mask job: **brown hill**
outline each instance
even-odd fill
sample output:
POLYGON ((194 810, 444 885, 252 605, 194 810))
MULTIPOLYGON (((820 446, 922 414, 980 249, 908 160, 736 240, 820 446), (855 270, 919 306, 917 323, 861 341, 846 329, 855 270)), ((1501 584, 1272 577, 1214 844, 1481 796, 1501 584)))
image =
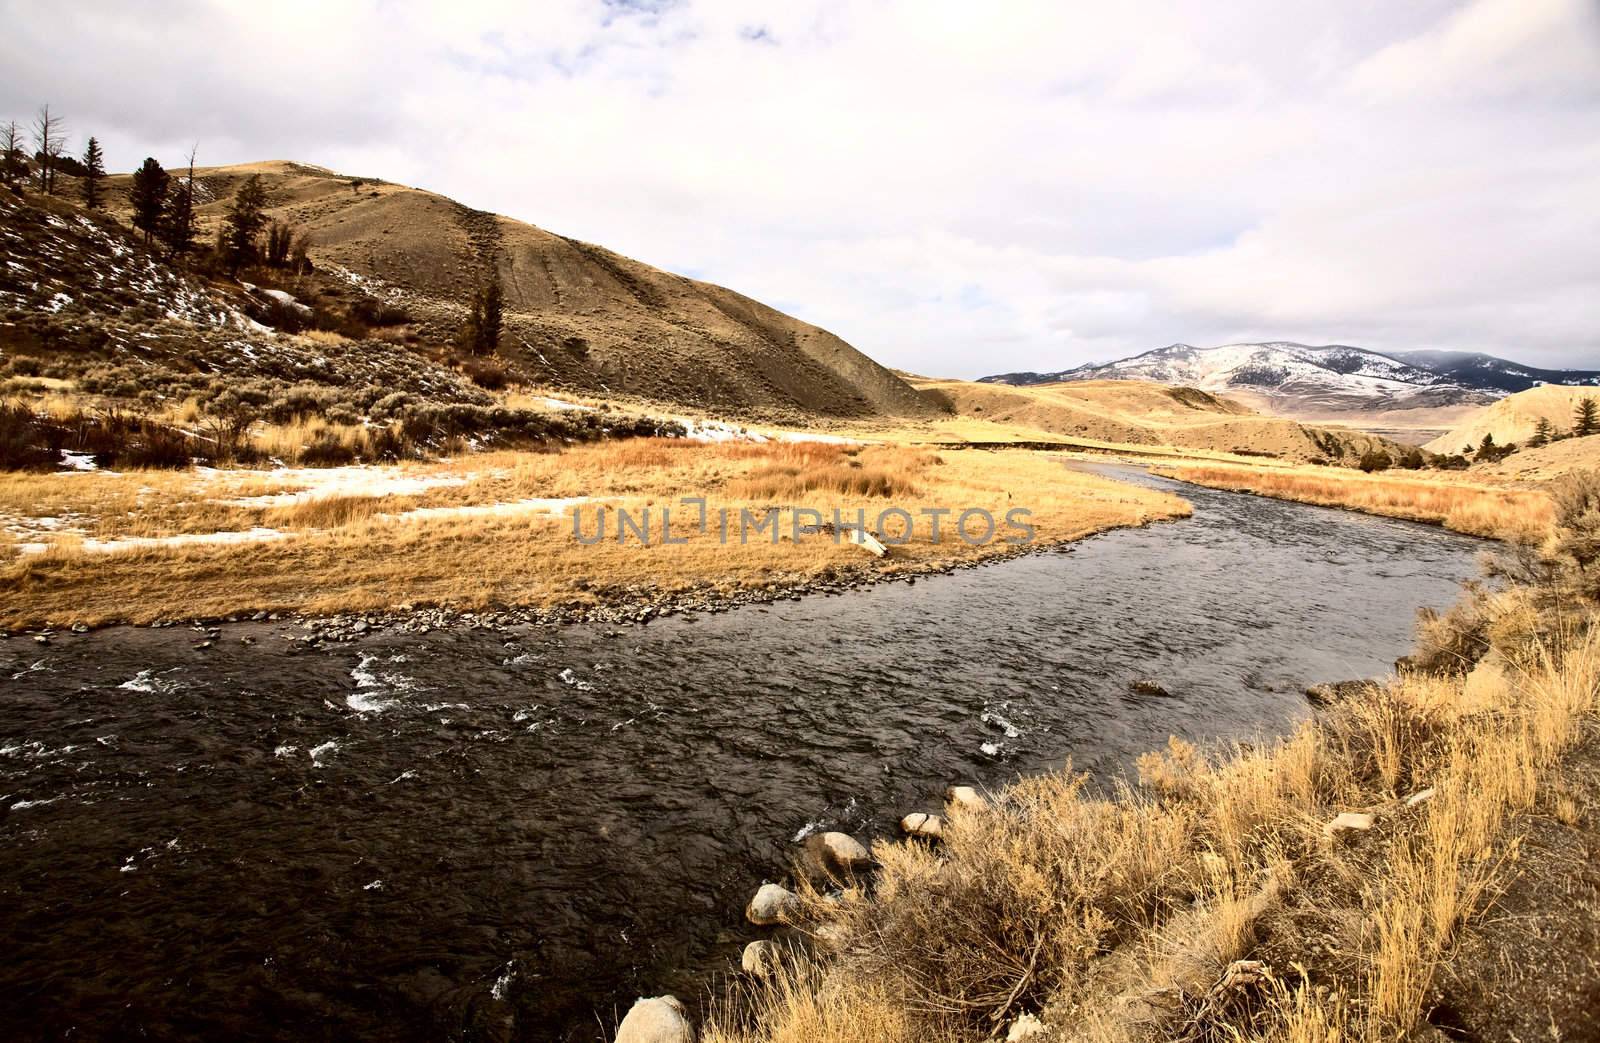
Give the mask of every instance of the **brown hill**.
POLYGON ((1570 431, 1573 425, 1575 410, 1580 400, 1591 397, 1600 405, 1600 388, 1546 384, 1513 394, 1466 417, 1462 422, 1424 447, 1439 453, 1458 453, 1468 447, 1476 448, 1487 433, 1499 444, 1524 443, 1534 434, 1540 418, 1547 420, 1556 434, 1570 431))
POLYGON ((1233 400, 1198 389, 1131 380, 1100 380, 1020 386, 912 377, 910 383, 964 419, 987 422, 997 428, 1136 446, 1166 446, 1299 461, 1351 462, 1371 448, 1399 454, 1397 444, 1362 432, 1314 427, 1281 417, 1262 415, 1233 400))
MULTIPOLYGON (((220 223, 228 202, 246 177, 259 174, 268 192, 270 217, 291 222, 310 234, 310 256, 319 269, 359 282, 365 289, 404 305, 434 339, 449 339, 460 326, 471 294, 492 265, 506 289, 507 313, 501 351, 532 379, 595 394, 624 394, 697 408, 732 412, 845 416, 929 414, 931 407, 911 387, 836 336, 725 288, 665 272, 604 249, 502 216, 478 211, 431 192, 296 163, 271 162, 196 170, 202 221, 209 231, 220 223)), ((127 175, 109 179, 112 199, 125 200, 127 175)))

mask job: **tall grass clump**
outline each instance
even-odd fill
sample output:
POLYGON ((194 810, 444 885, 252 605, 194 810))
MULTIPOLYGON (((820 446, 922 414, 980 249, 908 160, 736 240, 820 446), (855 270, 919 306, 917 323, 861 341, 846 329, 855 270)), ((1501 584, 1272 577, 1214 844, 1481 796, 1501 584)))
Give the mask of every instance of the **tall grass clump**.
POLYGON ((919 490, 918 480, 928 466, 939 463, 937 455, 916 450, 893 447, 862 448, 830 444, 798 443, 760 449, 765 462, 730 488, 733 493, 755 500, 801 499, 820 493, 857 497, 878 497, 911 496, 919 490))

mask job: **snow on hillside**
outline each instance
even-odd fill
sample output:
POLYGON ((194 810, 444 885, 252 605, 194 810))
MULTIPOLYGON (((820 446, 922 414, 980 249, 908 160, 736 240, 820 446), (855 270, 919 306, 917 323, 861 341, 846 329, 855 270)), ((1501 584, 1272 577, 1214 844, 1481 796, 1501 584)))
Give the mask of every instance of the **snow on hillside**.
POLYGON ((1341 405, 1348 408, 1399 408, 1424 404, 1435 406, 1452 402, 1489 402, 1505 392, 1464 386, 1446 375, 1376 352, 1345 345, 1309 346, 1290 342, 1232 343, 1208 348, 1179 343, 1111 363, 1085 366, 1053 374, 1014 374, 983 378, 985 382, 1018 384, 1109 379, 1146 380, 1171 385, 1191 386, 1210 392, 1256 392, 1274 397, 1341 405))
POLYGON ((1258 344, 1242 343, 1203 349, 1187 345, 1174 345, 1103 366, 1083 367, 1061 375, 1063 379, 1145 379, 1199 387, 1205 390, 1222 391, 1236 387, 1278 388, 1297 383, 1320 385, 1351 393, 1393 394, 1446 383, 1439 375, 1363 349, 1340 346, 1312 347, 1284 342, 1258 344))

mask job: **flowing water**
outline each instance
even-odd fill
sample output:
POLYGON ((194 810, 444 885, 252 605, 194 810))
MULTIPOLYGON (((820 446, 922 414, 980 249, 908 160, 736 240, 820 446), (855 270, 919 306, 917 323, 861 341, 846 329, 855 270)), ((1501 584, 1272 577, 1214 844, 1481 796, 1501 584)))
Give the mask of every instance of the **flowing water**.
POLYGON ((618 630, 608 626, 372 634, 353 644, 307 649, 289 625, 229 624, 212 648, 187 629, 115 629, 40 645, 22 637, 0 642, 0 1033, 10 1039, 596 1039, 639 994, 686 994, 760 932, 742 923, 742 906, 763 879, 778 879, 807 832, 836 827, 865 839, 891 831, 901 812, 937 808, 947 783, 994 784, 1064 762, 1112 774, 1171 734, 1204 739, 1274 734, 1304 716, 1307 683, 1382 674, 1407 647, 1415 609, 1450 603, 1482 543, 1420 525, 1195 488, 1121 471, 1129 479, 1176 489, 1196 506, 1193 519, 1104 534, 1069 548, 946 576, 618 630), (1157 680, 1169 696, 1134 695, 1134 679, 1157 680))

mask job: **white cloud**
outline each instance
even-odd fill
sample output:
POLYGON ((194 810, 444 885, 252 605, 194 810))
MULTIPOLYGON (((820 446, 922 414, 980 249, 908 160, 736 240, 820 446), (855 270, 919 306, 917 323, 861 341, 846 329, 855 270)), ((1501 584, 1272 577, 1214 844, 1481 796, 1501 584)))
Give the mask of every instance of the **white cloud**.
POLYGON ((1600 32, 1590 0, 1487 0, 1396 5, 1127 3, 1118 5, 792 2, 764 10, 730 0, 628 5, 573 0, 527 3, 38 4, 0 0, 0 112, 24 117, 42 100, 68 115, 74 134, 99 133, 113 163, 126 169, 148 152, 173 160, 198 138, 203 162, 292 157, 423 186, 735 288, 830 328, 884 362, 917 371, 959 374, 1060 367, 1182 340, 1203 343, 1253 336, 1489 350, 1534 362, 1600 365, 1593 300, 1600 299, 1600 32))

